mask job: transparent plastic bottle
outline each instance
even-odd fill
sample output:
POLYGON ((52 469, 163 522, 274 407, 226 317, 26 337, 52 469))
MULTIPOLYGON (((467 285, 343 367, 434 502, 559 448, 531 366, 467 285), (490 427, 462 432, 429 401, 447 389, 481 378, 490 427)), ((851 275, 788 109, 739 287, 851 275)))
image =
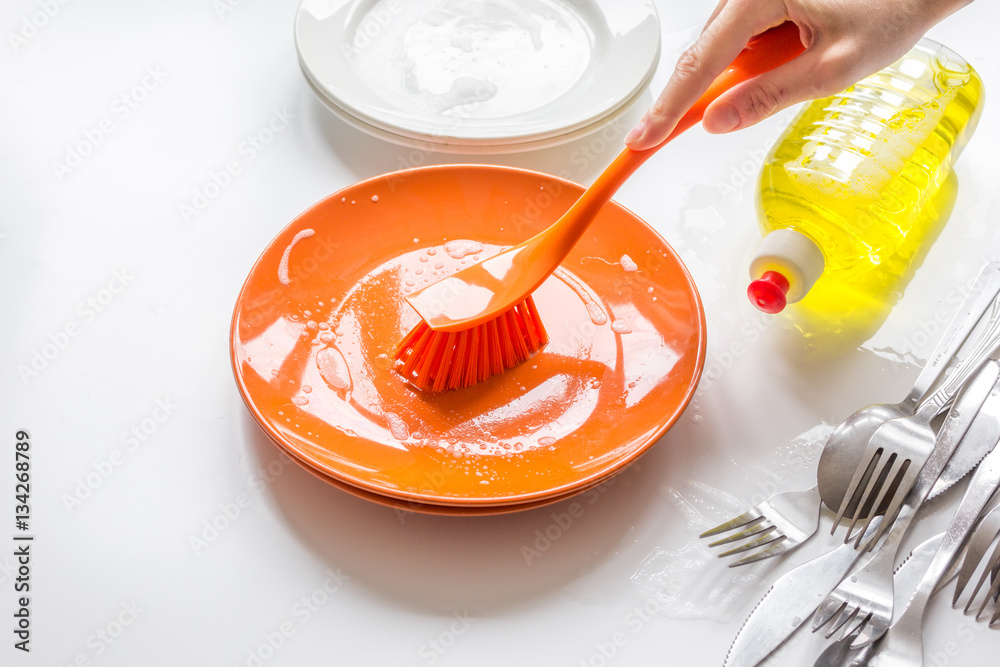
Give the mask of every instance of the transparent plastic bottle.
POLYGON ((762 311, 774 313, 807 295, 813 309, 838 310, 867 303, 875 308, 896 302, 901 282, 937 231, 935 224, 941 216, 931 213, 954 163, 975 129, 983 104, 982 80, 969 64, 951 50, 925 38, 902 59, 839 94, 807 104, 771 150, 762 168, 757 199, 758 220, 764 239, 750 266, 749 299, 762 311))

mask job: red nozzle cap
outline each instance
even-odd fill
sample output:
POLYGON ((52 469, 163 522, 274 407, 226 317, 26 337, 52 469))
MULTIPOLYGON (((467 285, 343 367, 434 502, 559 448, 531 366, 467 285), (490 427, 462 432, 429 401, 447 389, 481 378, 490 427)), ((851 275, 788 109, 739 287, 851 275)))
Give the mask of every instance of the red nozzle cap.
POLYGON ((750 301, 759 309, 764 312, 773 314, 781 312, 787 304, 786 295, 789 289, 789 280, 783 275, 775 271, 766 271, 759 279, 752 281, 748 287, 747 292, 750 301))

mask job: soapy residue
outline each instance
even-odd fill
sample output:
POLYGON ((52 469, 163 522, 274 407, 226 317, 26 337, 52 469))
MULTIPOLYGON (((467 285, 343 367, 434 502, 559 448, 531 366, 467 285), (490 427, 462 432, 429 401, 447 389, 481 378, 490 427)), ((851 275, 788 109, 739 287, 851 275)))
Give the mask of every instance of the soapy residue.
POLYGON ((589 31, 570 3, 541 0, 514 2, 507 0, 441 0, 417 3, 384 0, 372 3, 353 27, 353 37, 343 50, 360 81, 375 93, 412 114, 430 114, 461 119, 503 117, 531 110, 552 102, 571 90, 589 66, 592 46, 589 31))
POLYGON ((625 272, 636 272, 638 268, 637 264, 631 259, 629 255, 625 254, 624 253, 620 259, 620 264, 625 272))
POLYGON ((663 487, 661 494, 681 516, 692 540, 676 551, 657 547, 644 560, 630 580, 634 589, 648 607, 667 617, 679 619, 708 619, 723 623, 728 622, 761 595, 765 586, 763 579, 756 574, 759 563, 734 570, 720 565, 718 560, 696 536, 738 514, 777 491, 801 489, 815 483, 815 469, 823 445, 834 428, 822 422, 796 437, 775 452, 771 460, 749 466, 759 491, 746 501, 727 491, 696 480, 685 484, 683 488, 663 487))
POLYGON ((577 294, 583 302, 587 310, 593 324, 600 326, 607 322, 607 315, 596 300, 585 287, 568 272, 561 268, 557 268, 552 274, 559 278, 577 294))
POLYGON ((410 436, 408 425, 399 415, 388 411, 384 415, 390 431, 394 438, 401 441, 406 441, 410 436))
POLYGON ((322 378, 333 388, 339 390, 348 389, 351 385, 351 377, 349 368, 341 352, 337 348, 330 346, 317 351, 316 363, 322 378))
POLYGON ((645 559, 630 580, 647 608, 656 610, 659 614, 676 619, 706 619, 722 623, 730 622, 742 608, 762 593, 764 585, 762 578, 745 571, 724 570, 722 576, 705 577, 710 574, 719 575, 719 570, 712 571, 710 567, 716 559, 696 542, 689 542, 684 548, 673 552, 657 548, 645 559))
POLYGON ((627 334, 632 332, 632 330, 628 323, 624 320, 619 320, 612 321, 611 328, 613 332, 620 334, 627 334))
POLYGON ((315 232, 313 229, 304 229, 296 234, 290 243, 285 249, 279 264, 278 271, 278 279, 281 284, 286 285, 290 284, 288 269, 290 255, 292 248, 301 240, 313 236, 315 232))
POLYGON ((467 256, 483 252, 484 246, 480 243, 468 240, 451 241, 445 244, 444 248, 448 255, 455 259, 461 259, 467 256))

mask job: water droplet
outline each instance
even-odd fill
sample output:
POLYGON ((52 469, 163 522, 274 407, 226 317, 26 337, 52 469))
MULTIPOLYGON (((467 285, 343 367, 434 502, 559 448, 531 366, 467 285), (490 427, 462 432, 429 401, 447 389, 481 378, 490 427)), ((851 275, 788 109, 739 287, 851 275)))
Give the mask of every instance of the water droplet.
POLYGON ((444 249, 453 259, 461 259, 469 255, 471 255, 484 251, 484 246, 480 243, 468 240, 456 240, 445 244, 444 249))
POLYGON ((318 326, 320 330, 322 330, 326 331, 330 329, 330 326, 328 322, 320 322, 318 326))
POLYGON ((538 444, 542 446, 548 446, 553 444, 556 442, 556 438, 550 436, 546 436, 538 439, 538 444))
POLYGON ((305 393, 311 393, 312 391, 312 387, 308 385, 304 385, 301 390, 305 393))
POLYGON ((340 201, 343 203, 347 202, 346 201, 346 197, 342 197, 340 201))
POLYGON ((858 579, 858 577, 857 576, 853 576, 852 575, 851 580, 853 583, 857 583, 858 579))
POLYGON ((623 254, 620 260, 620 264, 625 272, 635 272, 639 269, 637 265, 627 254, 623 254))
POLYGON ((271 374, 274 377, 278 376, 279 372, 277 369, 272 369, 271 374))
POLYGON ((336 347, 327 347, 317 352, 316 363, 321 376, 332 388, 342 390, 348 389, 351 385, 351 378, 349 368, 341 352, 336 347))
POLYGON ((434 268, 439 270, 443 268, 444 267, 444 263, 443 262, 439 262, 434 265, 434 268))
POLYGON ((319 338, 322 342, 328 344, 334 341, 334 335, 330 332, 326 332, 321 334, 319 338))
POLYGON ((794 627, 798 627, 802 622, 801 618, 799 617, 793 617, 792 622, 792 626, 794 627))
POLYGON ((407 425, 396 413, 386 412, 384 414, 390 431, 394 438, 401 441, 406 441, 409 437, 409 430, 407 425))
POLYGON ((632 330, 628 324, 628 323, 623 320, 616 320, 611 324, 611 328, 615 333, 622 334, 627 334, 632 332, 632 330))
MULTIPOLYGON (((420 256, 419 260, 422 262, 426 262, 428 261, 428 257, 426 256, 420 256)), ((420 271, 422 271, 422 269, 417 270, 420 271)))
POLYGON ((427 249, 427 254, 432 256, 436 254, 436 252, 437 252, 435 248, 431 248, 427 249))
POLYGON ((314 321, 313 320, 309 320, 306 324, 307 329, 311 330, 315 330, 318 328, 318 324, 314 321))
POLYGON ((370 198, 373 203, 377 203, 379 201, 379 197, 378 195, 374 195, 370 198))
POLYGON ((295 396, 292 400, 296 405, 303 406, 308 404, 308 398, 301 396, 295 396))

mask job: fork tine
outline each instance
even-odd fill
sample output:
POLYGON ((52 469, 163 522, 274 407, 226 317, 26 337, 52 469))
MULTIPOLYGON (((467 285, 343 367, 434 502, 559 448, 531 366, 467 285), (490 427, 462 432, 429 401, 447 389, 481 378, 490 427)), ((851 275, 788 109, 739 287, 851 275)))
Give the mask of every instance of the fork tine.
POLYGON ((748 525, 745 529, 714 541, 708 544, 709 547, 715 547, 751 538, 774 528, 774 524, 769 524, 763 516, 748 525))
POLYGON ((920 472, 920 466, 913 464, 912 460, 907 460, 893 482, 887 486, 891 489, 891 499, 885 510, 882 521, 875 533, 864 545, 864 551, 872 550, 880 539, 892 526, 898 516, 907 496, 916 483, 920 472))
MULTIPOLYGON (((995 600, 1000 592, 1000 576, 994 576, 992 584, 984 598, 976 614, 976 620, 978 621, 983 613, 987 605, 991 599, 995 600)), ((991 626, 996 623, 1000 616, 1000 605, 994 614, 990 621, 991 626)), ((993 572, 993 567, 987 567, 982 578, 984 579, 993 572)))
POLYGON ((813 617, 812 630, 815 633, 836 616, 840 614, 846 606, 847 602, 827 596, 814 613, 813 617))
MULTIPOLYGON (((869 628, 874 614, 870 611, 865 615, 859 607, 858 612, 854 617, 854 621, 853 626, 846 622, 842 638, 846 638, 853 635, 860 635, 869 628)), ((851 646, 859 649, 862 645, 855 646, 856 639, 851 646)))
MULTIPOLYGON (((963 612, 968 613, 981 588, 991 574, 994 568, 989 565, 987 565, 971 593, 963 612)), ((988 559, 984 559, 979 562, 989 563, 1000 562, 1000 543, 999 541, 988 559)), ((961 592, 956 588, 956 595, 955 600, 957 600, 961 592)), ((971 576, 971 571, 976 568, 974 563, 973 567, 969 569, 968 576, 971 576)), ((984 598, 984 603, 989 600, 990 596, 988 593, 984 598)), ((994 577, 994 584, 998 581, 1000 581, 1000 577, 994 577)), ((965 570, 965 565, 963 562, 963 570, 965 570)), ((982 608, 979 610, 981 614, 982 608)))
POLYGON ((853 515, 855 520, 862 510, 858 500, 864 495, 860 488, 863 481, 870 478, 871 473, 877 465, 882 454, 883 449, 878 449, 869 459, 868 465, 864 467, 858 466, 846 490, 832 527, 830 534, 834 534, 841 522, 845 517, 849 507, 855 505, 855 511, 853 515))
POLYGON ((907 492, 905 481, 912 462, 910 459, 894 455, 890 460, 883 482, 875 500, 872 504, 872 509, 862 531, 858 534, 855 546, 860 549, 864 534, 876 509, 881 507, 888 494, 892 493, 890 506, 885 512, 882 521, 874 533, 865 544, 865 550, 871 549, 891 526, 907 492))
MULTIPOLYGON (((843 543, 847 543, 854 539, 860 540, 874 516, 878 506, 874 501, 875 497, 885 488, 887 478, 894 463, 898 458, 896 454, 891 454, 883 462, 880 457, 876 467, 872 472, 869 482, 859 498, 857 505, 858 509, 849 526, 843 543), (859 531, 855 533, 855 528, 860 521, 862 525, 859 531)), ((880 448, 880 455, 885 453, 880 448)))
POLYGON ((773 541, 769 547, 760 550, 755 553, 742 558, 729 564, 731 568, 749 564, 782 554, 795 548, 799 544, 789 542, 785 536, 781 536, 780 538, 773 541))
POLYGON ((890 624, 888 621, 873 614, 868 621, 851 644, 851 649, 859 649, 871 644, 880 638, 888 631, 890 624))
POLYGON ((704 539, 710 537, 738 528, 742 527, 750 523, 763 520, 763 516, 757 509, 752 509, 732 519, 700 534, 699 538, 704 539))
MULTIPOLYGON (((855 621, 860 611, 859 606, 849 606, 845 603, 842 607, 841 611, 831 620, 825 634, 825 638, 829 639, 838 632, 849 627, 851 623, 855 621)), ((849 636, 850 632, 844 631, 843 637, 849 636)))
MULTIPOLYGON (((995 549, 993 554, 987 558, 986 553, 990 545, 1000 534, 1000 504, 983 517, 975 528, 967 546, 965 555, 958 573, 957 582, 952 601, 952 607, 957 606, 962 595, 969 584, 974 573, 981 563, 1000 562, 1000 556, 995 549)), ((981 580, 976 588, 977 593, 982 584, 981 580)), ((970 597, 970 601, 976 597, 975 591, 970 597)), ((964 611, 968 613, 968 605, 964 611)), ((1000 549, 999 542, 996 549, 1000 549)))
POLYGON ((765 546, 779 540, 784 540, 785 536, 778 532, 774 526, 770 526, 767 530, 761 533, 758 538, 745 543, 740 546, 719 554, 718 557, 721 558, 743 553, 759 547, 765 546))

